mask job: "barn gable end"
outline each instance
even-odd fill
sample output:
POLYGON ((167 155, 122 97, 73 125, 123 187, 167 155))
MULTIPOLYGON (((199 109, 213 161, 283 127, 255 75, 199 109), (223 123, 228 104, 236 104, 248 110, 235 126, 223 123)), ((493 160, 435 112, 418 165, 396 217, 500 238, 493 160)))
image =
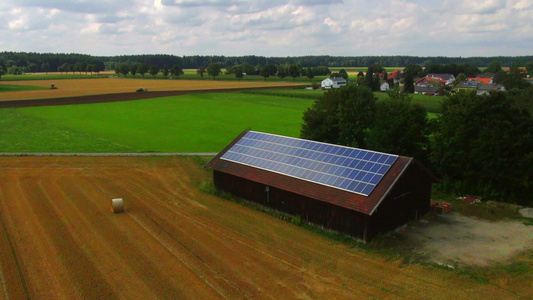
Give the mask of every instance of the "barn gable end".
MULTIPOLYGON (((423 167, 411 158, 398 156, 370 193, 366 195, 303 179, 293 176, 224 159, 224 155, 238 144, 243 137, 250 135, 248 130, 241 134, 208 163, 204 167, 214 169, 214 182, 216 187, 248 200, 294 215, 300 216, 302 220, 350 235, 361 240, 368 241, 378 234, 395 228, 428 212, 430 207, 430 199, 432 178, 423 167)), ((306 140, 282 137, 300 142, 306 140)), ((257 133, 264 136, 269 134, 257 133)), ((275 151, 271 155, 278 155, 275 151)), ((361 149, 342 147, 348 149, 361 149)))

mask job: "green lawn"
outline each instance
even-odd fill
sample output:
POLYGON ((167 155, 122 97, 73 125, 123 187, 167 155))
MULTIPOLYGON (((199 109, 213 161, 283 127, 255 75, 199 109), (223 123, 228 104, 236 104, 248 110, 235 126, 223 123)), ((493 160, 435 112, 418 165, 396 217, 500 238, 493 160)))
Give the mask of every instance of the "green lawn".
POLYGON ((47 89, 42 87, 30 86, 12 85, 6 84, 0 84, 0 92, 10 92, 21 91, 34 90, 38 90, 47 89))
POLYGON ((218 94, 199 94, 134 101, 97 104, 9 109, 0 109, 0 152, 38 152, 42 151, 73 152, 115 152, 146 151, 169 152, 215 152, 220 150, 243 130, 250 129, 291 136, 299 136, 303 111, 312 104, 312 100, 306 99, 236 93, 222 93, 218 94))

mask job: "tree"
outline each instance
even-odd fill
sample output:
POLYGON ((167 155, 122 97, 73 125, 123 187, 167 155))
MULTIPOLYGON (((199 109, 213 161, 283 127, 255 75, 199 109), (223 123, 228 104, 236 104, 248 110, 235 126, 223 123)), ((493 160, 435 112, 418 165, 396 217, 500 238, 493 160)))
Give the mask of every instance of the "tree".
POLYGON ((443 101, 443 112, 436 120, 433 134, 430 158, 443 179, 443 185, 447 190, 463 194, 476 194, 489 199, 527 204, 532 204, 533 185, 531 184, 533 159, 533 118, 527 110, 521 109, 512 95, 501 92, 496 92, 489 95, 480 96, 473 93, 459 93, 448 98, 443 101))
POLYGON ((5 74, 5 72, 2 66, 0 66, 0 78, 1 80, 1 76, 5 74))
POLYGON ((204 67, 199 67, 197 70, 197 74, 200 75, 201 78, 203 78, 203 77, 206 72, 206 68, 204 67))
POLYGON ((404 68, 404 72, 403 72, 402 76, 404 83, 404 90, 402 91, 409 93, 414 93, 414 77, 418 76, 420 72, 423 72, 422 68, 418 65, 414 64, 410 64, 404 68))
POLYGON ((286 77, 288 72, 287 73, 287 68, 283 65, 279 65, 277 68, 277 76, 282 80, 286 77))
POLYGON ((422 106, 411 104, 412 96, 399 90, 399 87, 388 91, 389 100, 376 102, 376 110, 374 122, 367 135, 366 146, 370 149, 378 151, 414 157, 423 162, 427 162, 427 154, 429 146, 429 122, 426 111, 422 106))
POLYGON ((352 86, 340 89, 341 96, 338 113, 339 119, 339 144, 354 147, 366 148, 366 144, 365 142, 368 132, 374 121, 374 117, 376 100, 371 89, 364 86, 352 86))
POLYGON ((365 76, 364 84, 372 89, 372 91, 378 91, 380 87, 380 78, 379 74, 384 72, 386 70, 378 63, 377 63, 368 67, 367 72, 365 76))
POLYGON ((87 64, 86 68, 86 72, 90 72, 92 74, 98 72, 98 71, 97 67, 98 68, 96 64, 87 64))
POLYGON ((464 73, 460 73, 456 78, 454 82, 454 86, 456 86, 463 81, 464 81, 468 78, 467 77, 464 73))
POLYGON ((494 83, 503 84, 504 81, 507 77, 507 73, 505 71, 501 70, 497 72, 496 72, 493 78, 493 81, 494 83))
POLYGON ((315 76, 312 68, 308 67, 306 71, 306 75, 311 81, 315 76))
POLYGON ((63 63, 58 69, 58 71, 68 73, 70 69, 70 67, 68 63, 63 63))
POLYGON ((130 73, 131 73, 134 78, 137 72, 138 66, 138 64, 132 64, 130 67, 130 73))
POLYGON ((184 72, 180 66, 178 65, 174 65, 170 70, 170 74, 172 75, 173 79, 174 77, 179 78, 179 76, 184 74, 184 72))
POLYGON ((221 68, 219 64, 220 63, 212 63, 208 65, 207 71, 208 75, 213 76, 213 79, 216 79, 216 75, 217 76, 221 74, 221 68))
POLYGON ((277 72, 277 66, 273 64, 267 64, 262 68, 267 70, 269 74, 269 76, 275 76, 277 72))
POLYGON ((155 77, 160 71, 159 67, 155 65, 151 65, 149 68, 149 72, 155 79, 155 77))
POLYGON ((533 61, 529 61, 531 62, 527 62, 525 66, 526 68, 526 70, 529 76, 533 76, 533 61))
POLYGON ((300 134, 301 138, 336 144, 338 143, 339 131, 339 125, 338 112, 341 95, 340 89, 332 89, 327 91, 306 110, 303 115, 303 122, 300 134))
POLYGON ((84 62, 76 62, 74 66, 74 71, 76 71, 80 73, 80 74, 85 71, 86 71, 86 63, 84 62))
POLYGON ((243 80, 241 79, 245 76, 244 75, 241 68, 240 67, 236 69, 235 72, 235 77, 239 79, 239 80, 243 80))
POLYGON ((520 66, 520 62, 516 62, 511 65, 509 74, 507 74, 507 75, 503 81, 503 84, 506 89, 506 90, 517 89, 526 89, 531 86, 531 84, 525 80, 524 80, 522 75, 520 66))
POLYGON ((339 72, 339 76, 345 79, 346 80, 348 80, 348 73, 344 70, 346 69, 341 69, 339 72))
POLYGON ((47 62, 43 62, 41 66, 41 71, 47 73, 48 73, 48 72, 50 68, 50 64, 47 62))
POLYGON ((22 69, 16 65, 12 65, 7 69, 7 73, 13 75, 21 75, 22 73, 22 69))
POLYGON ((295 64, 291 64, 289 67, 289 74, 293 79, 294 82, 296 78, 300 76, 300 68, 295 64))
POLYGON ((263 78, 264 76, 264 80, 265 82, 267 78, 270 77, 270 71, 265 67, 264 66, 261 70, 260 74, 263 78))
POLYGON ((356 78, 356 82, 358 86, 359 85, 363 84, 365 78, 365 74, 361 71, 357 74, 356 78))
POLYGON ((163 69, 162 70, 163 75, 164 77, 168 77, 170 72, 170 70, 167 65, 164 65, 163 69))
POLYGON ((28 71, 32 73, 38 72, 37 71, 38 68, 37 64, 34 63, 30 63, 28 66, 28 71))
POLYGON ((491 74, 495 74, 502 70, 502 66, 501 62, 497 61, 492 61, 487 67, 485 70, 485 73, 491 74))
MULTIPOLYGON (((130 70, 129 69, 129 65, 125 63, 123 63, 118 66, 118 70, 119 74, 123 74, 125 78, 126 76, 127 78, 127 74, 128 74, 130 70)), ((77 69, 76 71, 78 71, 77 69)))
POLYGON ((373 122, 373 117, 375 110, 375 99, 372 92, 368 87, 351 85, 340 89, 331 89, 324 93, 324 95, 314 102, 312 106, 305 111, 303 118, 303 124, 301 130, 301 137, 307 139, 356 147, 365 147, 365 141, 367 133, 373 122))
POLYGON ((137 68, 137 73, 141 74, 141 75, 144 79, 145 74, 149 71, 149 68, 147 64, 143 62, 144 63, 140 63, 137 68))

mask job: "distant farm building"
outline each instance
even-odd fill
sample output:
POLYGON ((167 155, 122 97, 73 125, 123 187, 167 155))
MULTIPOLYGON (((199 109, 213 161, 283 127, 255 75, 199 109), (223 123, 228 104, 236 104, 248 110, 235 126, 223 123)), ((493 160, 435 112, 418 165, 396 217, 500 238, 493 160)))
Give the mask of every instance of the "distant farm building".
POLYGON ((213 170, 214 182, 216 187, 248 200, 300 217, 302 221, 311 223, 344 233, 368 242, 379 233, 389 231, 421 216, 430 211, 431 186, 433 178, 428 171, 412 158, 365 150, 252 131, 244 131, 205 166, 213 170))
POLYGON ((335 88, 339 88, 345 86, 346 86, 346 81, 344 78, 340 77, 331 77, 333 78, 328 78, 324 79, 321 83, 321 87, 325 89, 335 88))

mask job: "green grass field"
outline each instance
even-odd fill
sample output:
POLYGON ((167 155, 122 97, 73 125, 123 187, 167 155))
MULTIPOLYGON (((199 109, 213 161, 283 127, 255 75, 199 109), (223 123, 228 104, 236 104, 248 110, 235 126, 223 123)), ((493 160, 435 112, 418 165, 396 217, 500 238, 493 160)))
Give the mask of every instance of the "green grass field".
POLYGON ((274 96, 252 95, 241 93, 221 93, 219 94, 199 94, 134 101, 97 104, 6 109, 0 109, 0 152, 189 152, 217 152, 242 131, 250 129, 291 136, 299 136, 303 111, 312 104, 312 100, 274 96))
POLYGON ((45 89, 45 88, 33 86, 26 86, 14 85, 4 84, 0 84, 0 92, 10 92, 21 91, 36 90, 40 90, 45 89))
MULTIPOLYGON (((300 131, 303 112, 325 92, 321 90, 291 89, 271 89, 265 90, 244 91, 239 93, 199 94, 134 101, 97 104, 9 109, 0 109, 0 152, 217 152, 243 130, 250 129, 297 137, 300 131)), ((428 109, 430 119, 440 112, 441 97, 413 95, 413 103, 419 103, 428 109)), ((389 97, 384 93, 375 93, 378 100, 385 101, 389 97)))
MULTIPOLYGON (((317 99, 322 96, 325 90, 318 90, 296 89, 271 89, 267 90, 257 90, 243 91, 242 93, 252 94, 257 95, 262 95, 291 97, 313 99, 317 99)), ((436 114, 441 112, 441 104, 444 99, 443 97, 439 97, 426 95, 412 94, 412 98, 411 102, 415 104, 419 104, 426 109, 428 113, 432 113, 436 114)), ((385 100, 389 99, 387 93, 381 92, 375 92, 374 94, 378 100, 385 100)))

